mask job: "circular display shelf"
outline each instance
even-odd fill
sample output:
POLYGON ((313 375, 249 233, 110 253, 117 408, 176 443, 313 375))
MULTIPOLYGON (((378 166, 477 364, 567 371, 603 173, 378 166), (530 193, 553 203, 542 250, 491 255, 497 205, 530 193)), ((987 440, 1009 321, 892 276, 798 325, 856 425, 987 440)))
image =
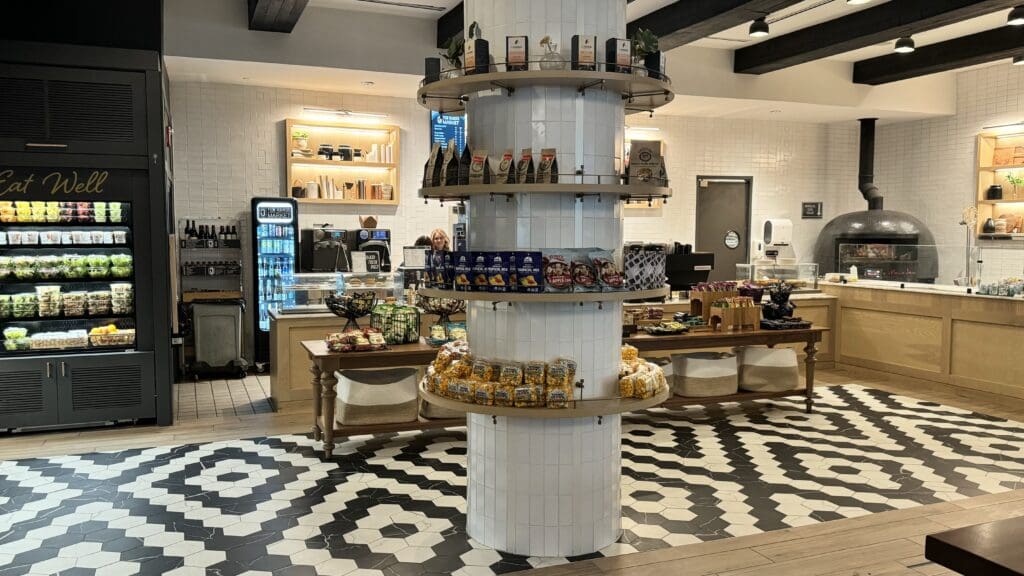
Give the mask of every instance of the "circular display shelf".
POLYGON ((643 184, 584 184, 567 183, 563 184, 490 184, 428 187, 419 189, 418 195, 423 199, 463 200, 479 196, 507 196, 518 193, 527 194, 569 194, 581 197, 602 194, 614 194, 625 200, 666 199, 672 197, 672 189, 668 187, 643 184))
POLYGON ((665 286, 659 289, 638 291, 572 293, 511 293, 471 292, 427 288, 418 290, 418 294, 430 297, 460 299, 469 301, 539 303, 572 303, 595 302, 658 298, 669 296, 669 287, 665 286))
POLYGON ((672 101, 674 94, 669 81, 624 73, 574 70, 531 70, 517 72, 494 72, 483 74, 475 74, 443 79, 423 85, 417 90, 417 99, 424 107, 443 113, 454 113, 463 112, 469 94, 492 90, 502 90, 511 95, 518 87, 539 86, 566 86, 575 88, 581 95, 590 90, 601 90, 619 93, 628 112, 649 112, 672 101))
POLYGON ((445 409, 461 412, 498 416, 513 417, 556 419, 594 417, 644 410, 664 403, 671 393, 667 385, 663 388, 649 399, 609 399, 577 400, 572 402, 573 406, 565 408, 522 408, 499 406, 491 406, 468 403, 443 397, 425 389, 425 379, 419 382, 419 394, 425 401, 445 409))

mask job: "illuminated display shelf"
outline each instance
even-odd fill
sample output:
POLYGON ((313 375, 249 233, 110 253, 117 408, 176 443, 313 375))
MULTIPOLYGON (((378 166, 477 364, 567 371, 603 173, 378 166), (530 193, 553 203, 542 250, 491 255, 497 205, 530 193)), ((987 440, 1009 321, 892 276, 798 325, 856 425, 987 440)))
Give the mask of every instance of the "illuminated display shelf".
POLYGON ((304 204, 398 205, 400 198, 400 128, 394 125, 345 123, 316 119, 292 119, 285 120, 286 186, 285 195, 304 204), (392 162, 345 161, 320 159, 315 156, 321 145, 328 145, 336 152, 340 146, 349 146, 353 151, 359 149, 364 156, 370 152, 375 143, 378 147, 378 160, 383 158, 386 146, 390 144, 392 151, 392 162), (344 195, 347 182, 353 184, 348 194, 358 193, 358 179, 365 179, 365 198, 314 198, 293 196, 292 187, 300 187, 305 190, 308 182, 317 182, 321 197, 324 193, 321 183, 330 180, 338 187, 337 194, 344 195), (313 158, 292 156, 294 145, 292 136, 298 131, 307 134, 306 150, 313 154, 313 158), (373 184, 391 185, 392 191, 390 199, 370 199, 373 184))

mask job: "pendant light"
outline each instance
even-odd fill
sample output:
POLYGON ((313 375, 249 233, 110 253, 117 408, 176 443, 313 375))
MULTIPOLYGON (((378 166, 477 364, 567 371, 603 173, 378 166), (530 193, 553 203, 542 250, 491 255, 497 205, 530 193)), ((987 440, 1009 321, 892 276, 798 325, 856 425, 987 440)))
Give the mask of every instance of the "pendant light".
POLYGON ((752 37, 763 37, 769 35, 769 26, 764 15, 753 21, 750 26, 748 34, 752 37))
POLYGON ((1024 6, 1017 6, 1011 10, 1008 16, 1007 24, 1013 26, 1020 26, 1024 25, 1024 6))
POLYGON ((915 43, 911 36, 904 36, 906 37, 901 37, 895 42, 894 51, 902 54, 915 52, 915 43))

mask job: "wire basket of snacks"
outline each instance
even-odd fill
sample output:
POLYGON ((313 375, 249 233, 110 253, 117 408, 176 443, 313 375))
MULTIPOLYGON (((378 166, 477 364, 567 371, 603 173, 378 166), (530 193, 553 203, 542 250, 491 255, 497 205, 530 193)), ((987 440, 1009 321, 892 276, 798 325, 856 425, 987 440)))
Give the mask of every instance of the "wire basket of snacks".
POLYGON ((348 294, 330 295, 325 298, 325 302, 330 310, 337 316, 348 319, 342 331, 352 328, 359 329, 357 319, 368 315, 374 307, 377 301, 377 294, 372 291, 367 291, 348 294))
POLYGON ((451 316, 465 312, 466 308, 466 301, 462 299, 444 298, 430 297, 422 295, 418 295, 417 300, 417 306, 426 313, 438 316, 437 324, 446 324, 451 322, 451 316))
POLYGON ((381 304, 374 307, 371 314, 371 326, 382 333, 386 342, 391 345, 400 344, 415 343, 419 341, 420 333, 420 312, 417 307, 392 304, 381 304))

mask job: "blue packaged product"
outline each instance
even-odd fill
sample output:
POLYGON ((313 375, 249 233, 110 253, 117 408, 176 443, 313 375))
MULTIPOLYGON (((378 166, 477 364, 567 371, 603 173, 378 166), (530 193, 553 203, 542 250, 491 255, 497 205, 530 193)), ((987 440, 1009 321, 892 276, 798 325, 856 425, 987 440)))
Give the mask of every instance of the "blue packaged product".
POLYGON ((436 288, 435 273, 435 268, 433 258, 433 250, 427 248, 424 255, 425 264, 424 273, 424 283, 426 288, 436 288))
POLYGON ((442 284, 440 287, 447 290, 453 289, 453 253, 450 251, 442 251, 442 269, 439 276, 442 284))
POLYGON ((515 253, 514 258, 514 263, 516 291, 527 293, 538 293, 544 291, 544 284, 542 270, 542 256, 541 252, 520 251, 515 253))
POLYGON ((473 252, 461 251, 453 253, 452 258, 451 274, 453 282, 453 289, 457 291, 471 291, 473 288, 473 252))
POLYGON ((437 250, 433 250, 431 254, 431 267, 433 271, 431 277, 431 282, 433 287, 442 289, 446 287, 445 276, 445 266, 444 264, 446 251, 437 250))
POLYGON ((510 273, 513 268, 513 260, 511 252, 488 252, 487 255, 487 269, 488 291, 498 293, 511 292, 514 284, 510 273))
POLYGON ((479 252, 473 251, 472 253, 472 291, 478 291, 485 292, 489 290, 488 274, 487 276, 489 260, 489 252, 479 252))

